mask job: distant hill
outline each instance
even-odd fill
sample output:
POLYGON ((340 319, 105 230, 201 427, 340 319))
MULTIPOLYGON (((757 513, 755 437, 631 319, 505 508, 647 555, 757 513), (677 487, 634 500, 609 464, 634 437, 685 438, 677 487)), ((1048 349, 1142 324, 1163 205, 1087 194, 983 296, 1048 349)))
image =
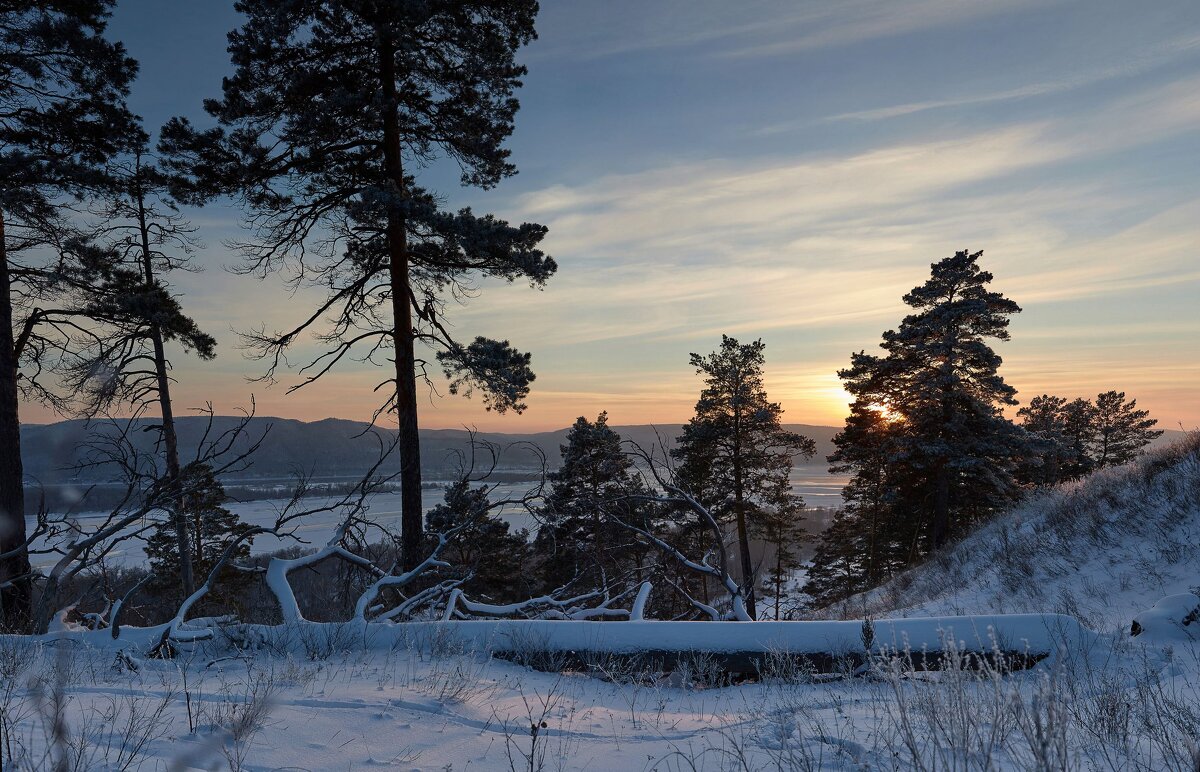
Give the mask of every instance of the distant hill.
MULTIPOLYGON (((298 469, 318 480, 356 477, 377 460, 380 448, 393 441, 395 430, 369 427, 366 423, 333 418, 310 422, 281 418, 255 417, 234 446, 235 453, 263 438, 250 468, 236 476, 236 480, 263 481, 289 478, 298 469)), ((77 419, 48 424, 22 426, 22 451, 26 475, 46 486, 85 482, 102 482, 111 476, 102 470, 88 470, 78 474, 73 468, 87 456, 89 445, 103 434, 116 431, 112 423, 88 423, 77 419)), ((540 464, 537 452, 543 453, 550 468, 557 468, 568 428, 553 431, 527 434, 480 432, 477 436, 504 448, 497 469, 510 472, 535 471, 540 464)), ((428 479, 445 479, 457 471, 457 454, 469 450, 468 432, 461 429, 431 429, 422 431, 422 471, 428 479)), ((670 447, 682 428, 678 424, 613 426, 621 436, 647 448, 661 441, 670 447)), ((193 458, 209 424, 208 418, 192 416, 177 420, 183 459, 193 458)), ((818 453, 805 465, 824 468, 825 458, 832 450, 831 440, 838 428, 790 423, 787 428, 815 439, 818 453)), ((155 419, 139 419, 131 433, 140 449, 150 453, 157 436, 155 419)), ((235 427, 240 419, 221 415, 213 419, 209 440, 235 427)))

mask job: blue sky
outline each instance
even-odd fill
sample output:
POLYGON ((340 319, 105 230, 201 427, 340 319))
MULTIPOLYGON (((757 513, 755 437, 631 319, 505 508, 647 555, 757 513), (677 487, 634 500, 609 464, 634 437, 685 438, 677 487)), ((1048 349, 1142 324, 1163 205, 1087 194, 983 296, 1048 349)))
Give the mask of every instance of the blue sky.
MULTIPOLYGON (((462 189, 445 169, 429 169, 425 180, 450 202, 551 226, 546 245, 561 268, 545 291, 494 285, 455 316, 460 332, 505 337, 533 354, 538 376, 526 415, 495 416, 461 397, 435 398, 424 406, 423 425, 527 431, 561 427, 575 416, 608 409, 615 423, 684 421, 699 391, 687 354, 713 350, 723 333, 767 342, 769 390, 795 422, 837 424, 846 410, 835 372, 858 349, 871 349, 905 312, 899 296, 926 278, 929 264, 961 248, 980 249, 998 288, 1022 305, 1002 369, 1023 400, 1045 391, 1071 396, 1124 389, 1169 426, 1200 424, 1200 9, 1194 0, 1155 3, 928 0, 885 2, 563 1, 543 2, 538 41, 521 56, 529 68, 511 149, 520 174, 489 192, 462 189)), ((237 212, 219 206, 192 213, 208 246, 198 258, 208 271, 179 280, 189 309, 222 343, 215 363, 175 359, 181 406, 213 401, 226 413, 255 395, 260 415, 366 418, 375 405, 373 371, 348 368, 292 396, 243 380, 259 368, 240 356, 232 329, 285 326, 303 309, 279 282, 260 283, 222 271, 237 259, 220 242, 237 233, 237 212)), ((238 22, 231 3, 123 0, 110 28, 143 64, 133 104, 152 126, 177 113, 200 117, 200 100, 216 94, 227 67, 223 35, 238 22)))

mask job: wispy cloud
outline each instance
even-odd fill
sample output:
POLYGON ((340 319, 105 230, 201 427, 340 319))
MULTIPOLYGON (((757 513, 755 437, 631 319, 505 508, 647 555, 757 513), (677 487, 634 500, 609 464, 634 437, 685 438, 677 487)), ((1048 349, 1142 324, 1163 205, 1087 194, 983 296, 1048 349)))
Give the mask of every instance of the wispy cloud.
MULTIPOLYGON (((968 107, 1060 94, 1112 80, 1137 76, 1200 52, 1200 36, 1188 35, 1142 49, 1112 64, 1089 71, 1075 73, 1068 77, 1027 84, 983 94, 971 94, 958 97, 898 104, 837 114, 821 119, 827 122, 884 120, 937 109, 968 107)), ((759 135, 768 135, 787 131, 812 122, 775 124, 758 130, 759 135)))
MULTIPOLYGON (((723 333, 768 339, 775 393, 801 417, 834 416, 845 407, 834 373, 852 349, 870 348, 905 312, 899 296, 924 278, 926 265, 958 248, 985 248, 987 265, 997 274, 997 285, 1045 324, 1045 310, 1067 302, 1199 284, 1200 199, 1146 214, 1141 192, 1112 185, 1095 161, 1186 130, 1200 121, 1200 80, 1187 78, 1105 103, 1059 120, 1020 124, 947 138, 820 156, 698 163, 605 177, 577 186, 552 185, 517 200, 515 214, 550 224, 548 246, 565 268, 536 302, 518 288, 502 288, 460 317, 464 328, 481 329, 500 316, 514 341, 536 341, 539 359, 551 362, 536 405, 561 407, 572 393, 582 404, 622 406, 631 412, 657 402, 661 415, 686 414, 687 400, 667 395, 690 391, 684 361, 689 350, 703 350, 723 333), (632 385, 622 371, 616 379, 567 376, 579 348, 599 361, 624 362, 630 351, 652 351, 659 361, 632 385), (1050 170, 1090 163, 1098 170, 1059 177, 1050 170), (676 364, 675 376, 656 374, 664 360, 676 364)), ((1011 379, 1021 388, 1048 389, 1068 379, 1036 375, 1036 361, 1058 342, 1041 337, 1015 352, 1006 349, 1011 379)), ((1147 389, 1162 394, 1181 385, 1178 380, 1159 376, 1147 389)))
POLYGON ((987 3, 970 0, 909 0, 903 3, 884 0, 841 0, 834 2, 779 0, 749 0, 737 3, 698 3, 693 0, 649 3, 634 1, 596 4, 594 24, 581 25, 577 14, 564 15, 564 26, 557 45, 534 49, 534 57, 568 56, 580 60, 635 53, 697 48, 708 56, 735 58, 767 57, 848 45, 931 29, 943 28, 1029 8, 1047 6, 1046 0, 993 0, 987 3))

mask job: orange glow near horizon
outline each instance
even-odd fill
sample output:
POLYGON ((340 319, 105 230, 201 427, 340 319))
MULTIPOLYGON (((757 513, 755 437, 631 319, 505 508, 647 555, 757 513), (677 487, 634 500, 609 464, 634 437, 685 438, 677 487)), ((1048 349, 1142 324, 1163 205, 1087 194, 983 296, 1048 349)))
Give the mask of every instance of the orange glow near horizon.
MULTIPOLYGON (((593 418, 601 411, 608 411, 611 425, 676 424, 689 420, 700 385, 685 372, 679 382, 625 393, 557 390, 549 387, 531 392, 526 413, 501 415, 486 411, 478 400, 447 396, 422 400, 420 420, 422 427, 432 429, 472 427, 488 432, 525 433, 557 430, 568 426, 580 415, 593 418)), ((282 387, 249 389, 243 382, 240 396, 227 387, 218 389, 177 385, 175 391, 176 415, 192 415, 210 399, 217 414, 234 415, 250 406, 252 393, 257 416, 313 421, 331 417, 367 422, 377 404, 365 378, 358 388, 348 376, 322 389, 305 389, 288 396, 282 387)), ((1109 381, 1103 376, 1088 376, 1069 386, 1073 380, 1043 381, 1032 388, 1015 381, 1022 403, 1041 393, 1088 397, 1108 388, 1123 389, 1167 429, 1193 429, 1200 425, 1200 408, 1195 393, 1167 384, 1109 381)), ((767 386, 770 397, 783 405, 785 423, 841 427, 853 399, 839 386, 835 374, 798 374, 772 379, 768 373, 767 386)), ((23 422, 33 424, 50 423, 68 418, 36 404, 22 404, 23 422)), ((394 426, 394 419, 385 419, 381 425, 394 426)), ((1013 416, 1015 408, 1005 411, 1013 416)))

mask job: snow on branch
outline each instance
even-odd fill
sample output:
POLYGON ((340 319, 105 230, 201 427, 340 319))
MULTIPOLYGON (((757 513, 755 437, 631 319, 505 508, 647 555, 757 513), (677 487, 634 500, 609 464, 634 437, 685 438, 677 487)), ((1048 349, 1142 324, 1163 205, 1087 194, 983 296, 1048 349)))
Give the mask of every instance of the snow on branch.
POLYGON ((607 502, 606 515, 616 524, 632 532, 686 569, 717 580, 730 596, 732 609, 729 615, 722 615, 711 606, 698 601, 675 583, 670 583, 689 603, 715 621, 729 618, 739 621, 752 621, 745 604, 745 588, 734 580, 729 570, 730 563, 722 529, 710 510, 678 484, 671 469, 652 451, 648 451, 635 443, 629 443, 632 449, 631 453, 641 461, 641 465, 653 478, 657 488, 664 493, 633 494, 622 496, 607 502), (701 526, 712 532, 717 560, 716 566, 710 563, 707 555, 697 561, 689 557, 667 541, 646 529, 633 524, 621 517, 618 504, 630 501, 664 504, 688 510, 696 516, 701 526))
POLYGON ((565 586, 547 595, 507 604, 491 604, 470 600, 460 589, 455 589, 450 595, 441 619, 447 621, 456 618, 465 619, 472 615, 500 617, 517 616, 533 619, 586 620, 600 618, 625 618, 641 621, 651 588, 650 582, 643 582, 638 589, 633 605, 629 610, 615 605, 633 592, 632 587, 617 595, 609 597, 606 592, 593 591, 566 598, 558 597, 566 590, 565 586), (581 605, 597 598, 604 598, 601 602, 594 606, 581 605))

